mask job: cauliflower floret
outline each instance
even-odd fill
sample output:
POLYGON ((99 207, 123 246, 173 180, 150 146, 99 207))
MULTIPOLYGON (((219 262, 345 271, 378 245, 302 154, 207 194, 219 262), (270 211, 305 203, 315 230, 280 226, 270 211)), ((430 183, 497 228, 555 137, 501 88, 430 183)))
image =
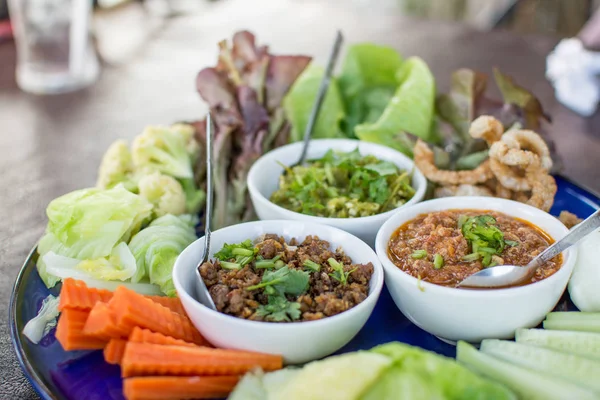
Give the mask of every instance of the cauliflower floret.
POLYGON ((153 204, 154 208, 153 210, 156 216, 159 217, 168 214, 178 215, 186 213, 186 197, 183 189, 180 183, 175 179, 169 176, 158 173, 155 173, 142 177, 139 182, 139 194, 153 204))
POLYGON ((169 127, 147 127, 142 134, 135 137, 132 147, 132 154, 134 166, 140 170, 158 172, 178 178, 185 179, 193 178, 192 159, 188 151, 188 146, 189 138, 181 129, 177 130, 169 127))
POLYGON ((186 149, 192 160, 196 160, 199 154, 200 147, 195 137, 195 131, 194 127, 188 124, 175 124, 171 126, 171 130, 178 133, 183 136, 186 142, 186 149))
POLYGON ((126 141, 122 140, 117 140, 110 146, 104 155, 98 173, 97 187, 103 189, 109 189, 121 183, 130 191, 135 191, 137 185, 133 176, 134 167, 131 154, 126 141))

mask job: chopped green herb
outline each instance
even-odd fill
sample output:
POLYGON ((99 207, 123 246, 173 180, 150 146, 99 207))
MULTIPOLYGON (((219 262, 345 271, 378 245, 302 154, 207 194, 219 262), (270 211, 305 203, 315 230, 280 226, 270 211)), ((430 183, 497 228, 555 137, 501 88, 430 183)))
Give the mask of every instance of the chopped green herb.
MULTIPOLYGON (((265 269, 276 268, 276 264, 278 260, 279 262, 281 257, 282 256, 278 255, 271 259, 262 259, 260 256, 255 262, 255 268, 260 269, 265 269)), ((285 264, 281 265, 282 266, 285 264)))
POLYGON ((462 260, 466 262, 471 262, 479 260, 481 257, 480 253, 472 253, 462 257, 462 260))
POLYGON ((231 252, 235 256, 239 255, 244 256, 252 256, 254 255, 254 251, 250 249, 239 247, 235 247, 237 248, 233 248, 231 252))
POLYGON ((239 263, 230 262, 226 261, 220 261, 222 268, 229 270, 238 270, 242 268, 242 265, 239 263))
POLYGON ((238 244, 225 244, 218 252, 214 254, 215 258, 221 261, 221 264, 226 263, 230 267, 223 267, 227 269, 239 269, 249 264, 254 260, 258 250, 253 244, 251 240, 247 240, 238 244))
POLYGON ((259 260, 255 262, 254 267, 258 269, 266 269, 275 268, 275 262, 271 260, 259 260))
POLYGON ((375 215, 395 208, 403 204, 414 195, 415 191, 412 187, 410 174, 400 171, 394 163, 380 160, 372 155, 362 156, 357 149, 350 152, 344 153, 329 151, 320 159, 312 160, 309 164, 286 169, 287 173, 280 177, 279 189, 272 194, 271 200, 276 204, 293 211, 310 215, 325 217, 346 218, 375 215))
POLYGON ((519 245, 519 242, 511 240, 505 240, 504 243, 512 247, 515 247, 519 245))
POLYGON ((251 250, 252 252, 248 254, 243 255, 251 255, 256 254, 257 250, 255 250, 254 246, 251 240, 248 239, 238 244, 229 244, 225 243, 222 249, 215 253, 214 257, 222 261, 227 261, 233 258, 238 254, 233 253, 235 249, 244 250, 251 250))
POLYGON ((278 269, 279 269, 286 265, 284 261, 280 260, 277 260, 275 263, 275 268, 278 269))
POLYGON ((341 285, 346 286, 349 275, 357 269, 355 268, 350 271, 344 271, 344 265, 333 258, 330 258, 327 260, 334 272, 328 275, 340 282, 341 285))
POLYGON ((440 269, 442 268, 444 264, 444 260, 442 256, 439 254, 435 254, 434 259, 434 268, 436 269, 440 269))
POLYGON ((415 250, 411 255, 412 258, 415 259, 422 259, 426 257, 427 257, 427 251, 425 250, 415 250))
POLYGON ((309 273, 304 271, 295 270, 286 266, 279 269, 265 272, 260 283, 259 284, 247 287, 246 290, 250 291, 262 288, 271 287, 274 291, 282 296, 286 294, 298 296, 307 290, 309 282, 309 273))
POLYGON ((321 268, 321 265, 309 259, 307 259, 303 262, 303 266, 313 272, 319 272, 321 268))
POLYGON ((507 243, 504 239, 504 233, 496 226, 497 222, 493 216, 489 215, 478 215, 480 216, 469 217, 463 216, 459 217, 459 224, 462 234, 471 246, 472 253, 462 258, 465 261, 475 261, 479 259, 484 267, 489 267, 492 259, 492 255, 497 255, 501 254, 507 243), (479 254, 476 259, 473 254, 479 254))
POLYGON ((255 315, 263 317, 268 321, 278 322, 295 320, 299 319, 301 315, 300 308, 300 304, 296 302, 291 302, 282 296, 268 296, 268 304, 259 306, 255 315))

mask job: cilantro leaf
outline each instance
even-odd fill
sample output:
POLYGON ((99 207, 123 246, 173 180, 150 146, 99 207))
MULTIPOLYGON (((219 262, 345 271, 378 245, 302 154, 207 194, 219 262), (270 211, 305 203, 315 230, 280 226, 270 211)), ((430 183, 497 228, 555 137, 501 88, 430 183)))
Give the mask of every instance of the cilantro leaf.
POLYGON ((271 292, 279 293, 282 297, 286 294, 297 296, 303 293, 308 289, 309 279, 309 272, 291 269, 287 266, 282 267, 282 268, 270 271, 264 273, 261 283, 246 288, 247 291, 258 290, 256 289, 271 287, 270 293, 271 292))
POLYGON ((278 322, 295 320, 299 319, 301 314, 300 309, 300 304, 296 302, 290 302, 285 297, 279 296, 268 296, 268 305, 260 305, 255 314, 262 317, 268 321, 278 322))
POLYGON ((398 174, 399 170, 397 166, 393 163, 389 161, 381 161, 377 163, 368 164, 362 167, 365 169, 374 172, 381 176, 393 175, 398 174))

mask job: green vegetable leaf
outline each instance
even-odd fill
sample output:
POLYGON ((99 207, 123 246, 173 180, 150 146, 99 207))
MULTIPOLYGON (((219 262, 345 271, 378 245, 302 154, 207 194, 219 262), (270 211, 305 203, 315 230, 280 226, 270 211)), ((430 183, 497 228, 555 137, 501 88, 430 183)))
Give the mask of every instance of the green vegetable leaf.
POLYGON ((252 261, 254 257, 258 252, 258 249, 254 247, 253 242, 249 239, 240 243, 234 244, 229 244, 225 243, 223 247, 216 253, 215 253, 213 257, 221 261, 229 261, 234 260, 242 266, 246 265, 252 261))
POLYGON ((383 161, 372 155, 361 156, 358 148, 350 152, 337 152, 330 150, 322 158, 310 160, 308 165, 297 166, 288 169, 286 174, 280 177, 279 189, 272 194, 271 199, 274 203, 290 210, 310 215, 339 218, 368 216, 391 210, 403 204, 415 194, 409 174, 400 170, 394 163, 383 161))
POLYGON ((519 245, 519 242, 511 240, 504 240, 505 244, 506 244, 512 247, 515 247, 519 245))
POLYGON ((487 76, 472 70, 463 68, 456 71, 452 74, 451 85, 449 93, 440 95, 436 101, 436 106, 438 114, 441 118, 450 124, 463 142, 470 142, 472 139, 469 133, 469 128, 471 123, 476 117, 476 109, 477 105, 482 98, 487 86, 487 76))
POLYGON ((339 86, 345 102, 347 114, 344 123, 344 129, 348 137, 355 137, 354 128, 361 123, 374 123, 379 119, 392 97, 397 86, 396 73, 402 64, 401 56, 392 48, 366 43, 352 45, 348 48, 339 79, 339 86))
POLYGON ((380 162, 363 166, 364 169, 374 172, 381 176, 393 175, 398 173, 399 171, 398 167, 393 163, 389 161, 380 161, 380 162))
POLYGON ((503 232, 496 226, 497 222, 495 218, 489 215, 478 215, 480 216, 469 217, 465 220, 462 216, 459 219, 459 225, 461 225, 461 232, 471 246, 472 254, 463 257, 463 261, 474 261, 480 257, 483 267, 489 267, 492 260, 492 255, 500 254, 504 249, 506 244, 503 232), (474 254, 480 255, 476 259, 474 254))
POLYGON ((177 294, 172 280, 172 270, 177 256, 190 244, 197 239, 194 227, 196 219, 188 215, 176 216, 168 214, 155 220, 133 237, 129 243, 129 247, 136 260, 137 270, 131 281, 135 283, 148 279, 153 284, 159 285, 164 294, 171 296, 177 294))
POLYGON ((282 296, 286 294, 297 296, 303 293, 308 289, 309 279, 309 273, 305 271, 301 271, 284 266, 284 267, 271 271, 267 271, 263 276, 261 283, 246 288, 246 290, 250 291, 271 286, 274 291, 282 296))
POLYGON ((380 86, 396 85, 396 73, 402 64, 402 60, 400 54, 395 50, 389 47, 368 43, 349 45, 339 78, 339 85, 345 97, 352 97, 360 93, 367 87, 380 86))
POLYGON ((472 153, 464 156, 460 158, 456 161, 455 168, 458 170, 472 170, 478 166, 488 158, 489 151, 487 149, 482 151, 472 153))
POLYGON ((530 92, 526 89, 516 84, 511 77, 503 74, 496 68, 493 69, 494 77, 497 85, 501 92, 504 99, 504 103, 515 105, 522 109, 525 117, 526 128, 536 130, 538 130, 540 126, 540 118, 550 122, 550 117, 545 113, 539 100, 530 92))
POLYGON ((45 234, 40 241, 37 250, 40 255, 37 265, 40 276, 48 287, 54 286, 60 279, 48 273, 42 256, 51 251, 57 255, 80 260, 94 260, 110 256, 117 243, 129 241, 132 235, 136 234, 151 215, 152 205, 142 197, 132 193, 119 184, 110 190, 103 190, 95 188, 78 190, 64 195, 50 202, 47 208, 48 223, 45 234))
MULTIPOLYGON (((307 125, 309 116, 315 100, 324 72, 323 68, 312 64, 306 68, 293 85, 283 101, 283 105, 287 118, 291 125, 290 142, 298 141, 302 139, 307 125)), ((337 83, 336 78, 331 78, 327 93, 323 101, 319 115, 314 127, 312 138, 322 138, 343 137, 341 130, 341 122, 345 115, 344 106, 337 83)))
POLYGON ((300 304, 296 302, 290 302, 285 297, 279 296, 268 296, 268 304, 259 306, 255 315, 263 317, 268 321, 278 322, 295 320, 299 319, 301 315, 300 308, 300 304))
POLYGON ((377 122, 358 125, 355 130, 358 137, 362 140, 386 145, 411 155, 411 145, 407 143, 406 138, 402 138, 401 132, 406 131, 427 141, 436 141, 431 128, 433 119, 435 92, 435 82, 433 76, 424 61, 419 58, 413 57, 404 63, 397 73, 399 84, 393 97, 377 122))

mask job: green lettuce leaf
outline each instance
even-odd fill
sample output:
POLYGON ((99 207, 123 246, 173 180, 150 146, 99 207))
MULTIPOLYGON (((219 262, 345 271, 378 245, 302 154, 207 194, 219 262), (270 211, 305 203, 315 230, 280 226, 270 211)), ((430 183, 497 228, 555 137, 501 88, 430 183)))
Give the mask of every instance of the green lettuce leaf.
MULTIPOLYGON (((388 376, 378 381, 372 385, 363 400, 380 399, 380 400, 395 399, 398 387, 393 381, 402 381, 405 374, 416 375, 430 388, 437 388, 429 392, 424 388, 412 387, 413 393, 421 395, 431 395, 434 399, 438 398, 462 400, 489 398, 498 399, 516 399, 515 395, 506 387, 486 379, 474 373, 454 360, 439 355, 422 349, 397 342, 393 342, 373 348, 370 351, 390 357, 394 363, 394 368, 387 370, 388 376), (380 397, 369 397, 371 392, 376 393, 380 397), (378 388, 377 385, 383 385, 383 389, 378 388)), ((429 399, 430 397, 418 397, 414 399, 429 399)), ((414 381, 411 385, 415 385, 414 381)))
POLYGON ((344 121, 344 130, 347 136, 355 137, 354 128, 361 123, 373 123, 377 121, 393 96, 398 83, 396 79, 396 74, 402 63, 401 55, 393 49, 385 46, 380 46, 369 43, 362 43, 349 46, 341 72, 338 78, 340 88, 346 107, 346 117, 344 121))
POLYGON ((423 400, 446 400, 448 399, 440 388, 431 384, 427 377, 422 375, 417 371, 408 371, 400 365, 394 365, 383 373, 380 377, 360 398, 360 400, 393 400, 400 399, 423 400))
POLYGON ((397 87, 396 74, 402 63, 402 59, 399 53, 395 50, 389 47, 376 45, 369 43, 362 43, 349 46, 339 78, 339 84, 342 94, 346 97, 350 98, 360 94, 365 87, 390 86, 397 87))
POLYGON ((58 255, 81 260, 92 260, 108 257, 119 242, 128 241, 131 236, 139 231, 143 223, 149 218, 153 206, 141 197, 128 191, 122 185, 118 185, 113 188, 106 190, 95 188, 78 190, 62 196, 52 201, 47 208, 48 223, 45 234, 40 241, 38 248, 39 257, 37 265, 40 276, 48 287, 54 286, 60 279, 47 273, 43 258, 45 254, 51 251, 58 255))
POLYGON ((398 71, 396 76, 399 84, 394 95, 386 107, 381 116, 375 123, 366 123, 356 126, 355 131, 357 136, 362 140, 382 144, 396 149, 410 155, 411 149, 402 133, 408 132, 430 142, 436 142, 435 131, 431 130, 434 112, 435 81, 428 67, 422 59, 413 56, 405 62, 398 71))
MULTIPOLYGON (((291 125, 290 142, 302 140, 309 117, 316 98, 317 94, 324 72, 323 68, 311 64, 300 76, 295 82, 283 101, 283 105, 287 118, 291 125)), ((341 122, 345 115, 344 106, 338 85, 336 79, 332 77, 320 111, 312 134, 312 138, 330 138, 343 137, 341 129, 341 122)))
POLYGON ((196 239, 194 224, 194 219, 187 216, 174 216, 168 214, 153 221, 149 226, 142 230, 131 239, 129 246, 136 260, 137 270, 131 279, 134 284, 148 278, 150 283, 158 285, 163 293, 169 296, 175 295, 175 290, 172 280, 172 270, 176 259, 183 250, 196 239))

